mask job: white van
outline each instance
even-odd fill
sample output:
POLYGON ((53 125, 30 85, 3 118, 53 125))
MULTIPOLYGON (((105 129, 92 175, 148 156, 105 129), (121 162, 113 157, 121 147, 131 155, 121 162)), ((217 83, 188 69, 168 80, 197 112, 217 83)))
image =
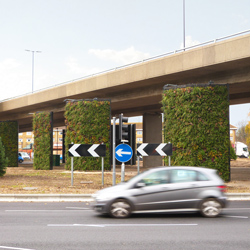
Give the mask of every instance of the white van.
POLYGON ((236 147, 235 151, 237 156, 239 157, 243 157, 248 158, 249 156, 248 146, 245 144, 241 142, 236 142, 235 147, 236 147))
POLYGON ((23 158, 25 160, 30 160, 30 156, 26 153, 28 152, 19 152, 19 153, 23 158))

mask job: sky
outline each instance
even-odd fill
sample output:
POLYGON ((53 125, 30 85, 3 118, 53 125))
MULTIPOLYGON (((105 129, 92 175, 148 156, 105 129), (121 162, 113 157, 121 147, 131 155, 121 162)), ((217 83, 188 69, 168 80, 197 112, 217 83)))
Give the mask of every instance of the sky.
MULTIPOLYGON (((34 76, 33 87, 36 91, 117 67, 183 48, 184 30, 186 47, 230 35, 250 29, 250 0, 185 0, 185 30, 183 23, 183 0, 70 0, 0 0, 0 32, 1 36, 0 43, 0 101, 32 92, 32 54, 34 54, 34 76), (38 51, 33 53, 25 50, 38 51)), ((246 104, 230 106, 230 123, 236 127, 242 122, 249 122, 250 103, 246 104)))

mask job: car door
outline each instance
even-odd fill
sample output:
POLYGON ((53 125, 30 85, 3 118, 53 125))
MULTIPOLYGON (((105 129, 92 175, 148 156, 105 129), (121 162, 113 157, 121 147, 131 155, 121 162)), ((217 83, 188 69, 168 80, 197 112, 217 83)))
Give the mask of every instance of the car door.
POLYGON ((137 183, 137 188, 136 186, 133 190, 133 194, 134 200, 135 210, 151 210, 149 211, 163 209, 165 208, 166 192, 168 192, 168 187, 170 179, 170 170, 160 170, 149 174, 145 176, 137 183))
MULTIPOLYGON (((197 203, 199 202, 199 194, 204 188, 204 182, 199 180, 201 173, 195 170, 183 169, 174 169, 172 170, 171 171, 171 182, 168 186, 168 190, 169 190, 168 194, 166 197, 167 202, 166 203, 166 208, 169 209, 174 209, 193 208, 197 207, 197 203)), ((204 181, 206 177, 204 175, 204 181)))

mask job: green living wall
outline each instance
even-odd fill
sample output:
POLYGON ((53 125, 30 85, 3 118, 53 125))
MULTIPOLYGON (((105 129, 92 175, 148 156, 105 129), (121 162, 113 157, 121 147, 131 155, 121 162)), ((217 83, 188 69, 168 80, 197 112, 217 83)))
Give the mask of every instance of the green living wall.
POLYGON ((164 138, 165 142, 172 142, 173 146, 173 154, 171 160, 171 165, 194 166, 204 166, 210 168, 217 169, 221 177, 226 181, 230 180, 230 158, 229 118, 229 110, 228 85, 222 85, 208 84, 206 85, 188 85, 176 87, 164 87, 162 103, 164 115, 164 138))
POLYGON ((51 116, 52 114, 49 112, 38 112, 40 113, 35 113, 33 116, 33 121, 34 143, 34 161, 33 165, 34 169, 47 170, 51 169, 50 164, 51 166, 51 139, 53 128, 51 116))
MULTIPOLYGON (((66 105, 65 112, 66 133, 65 144, 66 148, 66 152, 68 152, 68 146, 72 141, 74 145, 75 144, 100 144, 104 143, 106 146, 106 156, 104 159, 104 169, 110 169, 110 121, 111 109, 109 100, 77 100, 73 101, 68 101, 66 105)), ((101 157, 74 157, 74 170, 101 170, 101 157)), ((71 162, 71 157, 68 157, 68 153, 66 153, 66 168, 70 170, 71 162)))
POLYGON ((0 177, 2 177, 6 172, 6 168, 8 165, 8 158, 6 158, 5 153, 5 149, 2 143, 2 140, 0 136, 0 177))
POLYGON ((0 122, 0 137, 2 138, 2 142, 5 148, 5 155, 8 159, 8 166, 11 167, 18 167, 18 122, 16 121, 2 121, 4 122, 0 122))

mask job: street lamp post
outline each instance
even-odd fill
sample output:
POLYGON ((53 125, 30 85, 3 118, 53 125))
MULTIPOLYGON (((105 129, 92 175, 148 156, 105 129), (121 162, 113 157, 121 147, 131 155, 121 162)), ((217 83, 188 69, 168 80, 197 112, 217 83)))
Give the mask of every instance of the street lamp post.
POLYGON ((24 51, 31 52, 32 54, 32 92, 33 94, 34 86, 34 53, 41 53, 41 51, 27 50, 24 51))
POLYGON ((183 47, 185 52, 185 45, 186 47, 185 42, 185 0, 183 0, 183 47))

